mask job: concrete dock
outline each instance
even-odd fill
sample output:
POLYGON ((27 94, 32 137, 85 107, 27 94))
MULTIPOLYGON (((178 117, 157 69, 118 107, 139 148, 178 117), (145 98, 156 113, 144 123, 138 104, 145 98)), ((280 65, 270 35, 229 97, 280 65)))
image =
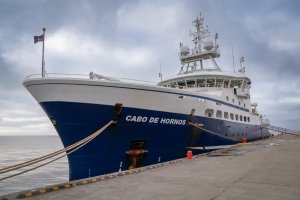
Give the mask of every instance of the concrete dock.
POLYGON ((288 135, 282 135, 280 136, 239 146, 224 152, 218 152, 205 156, 198 157, 192 160, 187 160, 183 159, 174 164, 167 164, 163 166, 140 172, 122 176, 118 176, 107 180, 50 192, 25 198, 30 200, 43 199, 60 199, 65 200, 70 199, 103 199, 108 200, 131 199, 191 199, 218 200, 231 199, 246 200, 250 199, 279 200, 300 199, 300 137, 288 135))

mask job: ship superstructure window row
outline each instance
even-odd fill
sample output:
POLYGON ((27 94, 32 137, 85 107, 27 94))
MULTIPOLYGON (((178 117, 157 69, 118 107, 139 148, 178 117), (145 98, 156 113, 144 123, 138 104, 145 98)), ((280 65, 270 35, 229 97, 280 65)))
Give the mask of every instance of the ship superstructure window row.
POLYGON ((190 88, 198 88, 207 87, 226 88, 230 88, 235 89, 240 88, 244 89, 250 87, 250 82, 248 82, 244 80, 228 80, 220 78, 205 78, 201 79, 197 78, 187 78, 185 79, 181 79, 170 81, 163 83, 159 83, 160 86, 167 87, 183 89, 190 88))
POLYGON ((218 110, 217 109, 216 114, 214 117, 214 109, 207 108, 209 109, 206 109, 204 114, 206 118, 207 117, 212 117, 210 118, 215 117, 221 119, 223 118, 225 119, 229 119, 233 121, 235 120, 236 121, 246 122, 250 122, 250 117, 247 117, 245 116, 232 113, 229 113, 225 111, 223 112, 222 110, 218 110))

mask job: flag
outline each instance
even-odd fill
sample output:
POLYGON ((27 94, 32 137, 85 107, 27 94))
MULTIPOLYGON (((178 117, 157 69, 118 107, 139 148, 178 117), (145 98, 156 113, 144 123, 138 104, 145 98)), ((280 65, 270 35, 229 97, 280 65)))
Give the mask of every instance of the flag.
POLYGON ((41 36, 34 36, 34 43, 35 43, 39 42, 44 41, 44 35, 39 35, 41 36))

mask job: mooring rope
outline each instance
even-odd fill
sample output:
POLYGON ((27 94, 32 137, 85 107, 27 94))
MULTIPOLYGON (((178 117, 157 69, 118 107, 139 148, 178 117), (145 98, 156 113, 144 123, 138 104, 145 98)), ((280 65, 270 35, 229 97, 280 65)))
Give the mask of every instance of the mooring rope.
POLYGON ((0 181, 28 172, 46 165, 51 163, 59 159, 76 151, 91 141, 99 135, 107 128, 112 124, 116 122, 112 119, 111 121, 97 131, 92 134, 89 136, 65 148, 50 154, 34 159, 21 163, 7 167, 4 168, 0 170, 0 174, 3 173, 26 167, 45 160, 52 158, 62 153, 66 152, 67 153, 63 155, 45 163, 23 171, 0 179, 0 181))
POLYGON ((239 139, 231 138, 227 136, 225 136, 219 133, 214 132, 199 126, 196 124, 189 122, 189 126, 190 125, 204 131, 216 136, 229 140, 236 142, 240 142, 240 141, 239 139))

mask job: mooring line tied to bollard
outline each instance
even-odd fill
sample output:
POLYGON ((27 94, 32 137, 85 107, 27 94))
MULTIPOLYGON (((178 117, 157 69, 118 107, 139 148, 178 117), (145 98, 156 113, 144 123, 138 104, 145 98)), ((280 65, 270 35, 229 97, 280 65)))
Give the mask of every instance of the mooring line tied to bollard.
POLYGON ((2 174, 17 170, 26 167, 36 164, 49 159, 55 157, 54 159, 31 168, 2 178, 0 178, 0 182, 6 179, 11 178, 15 176, 20 175, 33 170, 41 167, 51 163, 59 159, 76 151, 87 144, 98 136, 106 129, 111 125, 116 123, 116 121, 112 120, 105 125, 101 128, 92 134, 85 138, 67 147, 49 154, 40 157, 27 161, 17 164, 13 165, 0 169, 0 174, 2 174))

